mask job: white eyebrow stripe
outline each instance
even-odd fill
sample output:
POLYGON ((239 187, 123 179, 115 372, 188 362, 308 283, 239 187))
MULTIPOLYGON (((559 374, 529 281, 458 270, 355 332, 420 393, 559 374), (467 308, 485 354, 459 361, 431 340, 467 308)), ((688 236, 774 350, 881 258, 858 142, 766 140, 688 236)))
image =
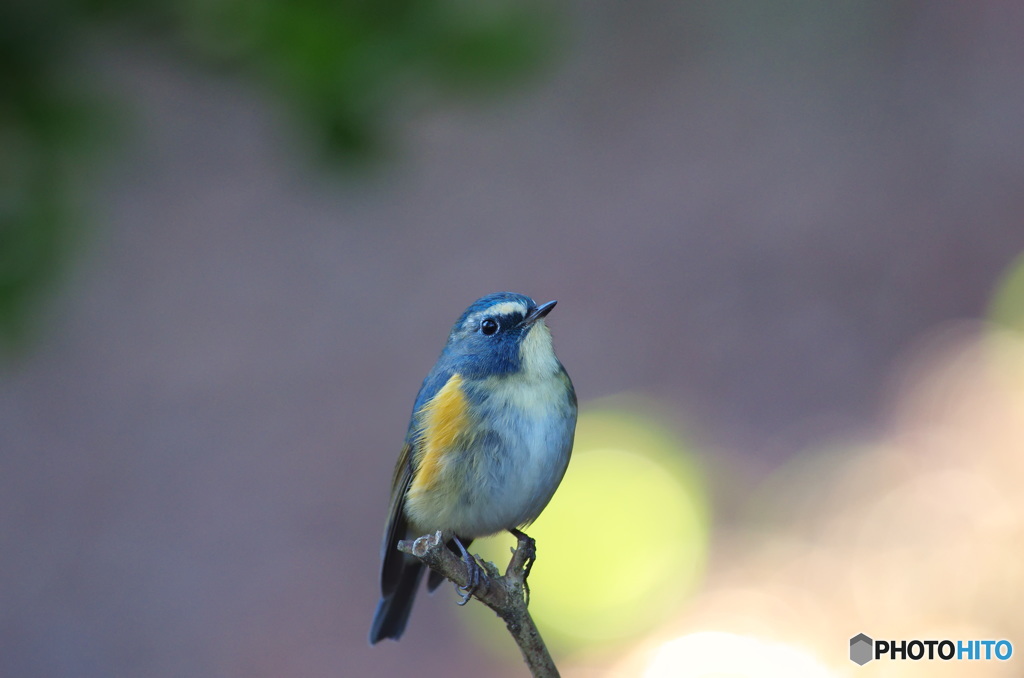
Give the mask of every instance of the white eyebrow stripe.
POLYGON ((481 313, 481 316, 501 316, 516 313, 521 315, 525 315, 527 310, 523 302, 507 301, 497 303, 489 307, 481 313))

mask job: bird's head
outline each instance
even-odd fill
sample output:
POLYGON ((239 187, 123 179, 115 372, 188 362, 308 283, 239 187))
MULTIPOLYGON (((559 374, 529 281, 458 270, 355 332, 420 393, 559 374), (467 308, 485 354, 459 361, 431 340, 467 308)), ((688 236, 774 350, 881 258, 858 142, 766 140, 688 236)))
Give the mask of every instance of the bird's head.
POLYGON ((550 332, 543 318, 556 306, 556 300, 538 305, 528 296, 502 291, 480 298, 468 307, 452 327, 444 353, 454 370, 469 377, 485 377, 494 375, 519 373, 525 376, 547 376, 559 370, 560 364, 555 356, 550 332))

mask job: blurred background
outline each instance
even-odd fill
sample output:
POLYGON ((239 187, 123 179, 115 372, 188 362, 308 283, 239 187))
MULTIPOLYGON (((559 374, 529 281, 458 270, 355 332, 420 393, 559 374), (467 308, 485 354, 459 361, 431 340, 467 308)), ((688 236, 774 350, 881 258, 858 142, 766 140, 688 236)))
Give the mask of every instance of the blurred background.
MULTIPOLYGON (((0 541, 0 676, 525 676, 519 655, 498 620, 475 604, 459 609, 450 587, 420 598, 403 641, 367 646, 391 474, 416 392, 458 314, 479 295, 506 289, 560 302, 549 323, 582 402, 577 447, 562 489, 530 532, 539 540, 531 606, 565 676, 963 675, 956 662, 875 662, 859 668, 848 660, 849 637, 1007 639, 1023 650, 1024 475, 1024 153, 1024 6, 1003 2, 772 2, 768 0, 517 3, 198 0, 187 4, 55 0, 5 3, 0 17, 0 541)), ((971 675, 1020 675, 1018 657, 970 664, 971 675)), ((503 566, 509 540, 479 547, 503 566)))

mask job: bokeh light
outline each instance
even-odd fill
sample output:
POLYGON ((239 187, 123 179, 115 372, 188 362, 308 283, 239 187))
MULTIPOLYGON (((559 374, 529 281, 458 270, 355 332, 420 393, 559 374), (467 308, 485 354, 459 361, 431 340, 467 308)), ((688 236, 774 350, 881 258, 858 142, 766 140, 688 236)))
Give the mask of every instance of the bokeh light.
POLYGON ((644 678, 827 678, 835 675, 807 651, 793 646, 742 635, 720 632, 699 632, 686 635, 663 644, 658 648, 644 674, 644 678))
POLYGON ((1007 269, 997 287, 989 309, 989 320, 1002 327, 1024 333, 1024 253, 1021 253, 1007 269))
POLYGON ((1024 381, 1024 341, 1015 333, 972 324, 943 328, 916 347, 895 386, 889 424, 874 440, 810 450, 767 479, 751 497, 749 511, 717 534, 712 562, 700 593, 679 609, 676 617, 627 652, 615 665, 568 674, 580 676, 925 676, 1020 676, 1015 661, 880 661, 859 668, 848 659, 848 640, 860 632, 878 639, 1007 639, 1019 650, 1024 633, 1019 611, 1024 602, 1024 571, 1019 554, 1024 535, 1024 381))
MULTIPOLYGON (((557 651, 584 648, 629 637, 662 623, 696 587, 703 570, 708 544, 707 511, 702 476, 687 446, 649 414, 638 414, 644 406, 640 401, 622 401, 616 406, 585 406, 580 416, 572 461, 560 489, 539 520, 526 531, 537 540, 538 560, 530 576, 531 610, 549 645, 557 651)), ((512 540, 503 536, 479 542, 479 554, 504 568, 512 540)))

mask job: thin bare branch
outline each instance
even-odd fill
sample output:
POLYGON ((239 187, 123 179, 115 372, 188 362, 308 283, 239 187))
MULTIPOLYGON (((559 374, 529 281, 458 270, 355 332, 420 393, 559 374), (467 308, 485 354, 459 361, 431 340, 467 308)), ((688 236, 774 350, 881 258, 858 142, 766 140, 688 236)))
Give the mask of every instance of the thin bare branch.
MULTIPOLYGON (((505 622, 534 678, 557 678, 559 673, 528 610, 528 588, 526 580, 536 555, 535 541, 521 532, 515 531, 518 542, 504 575, 498 576, 498 569, 492 563, 482 563, 488 575, 472 595, 498 614, 505 622)), ((413 541, 399 541, 398 549, 422 560, 426 565, 460 587, 465 587, 470 581, 467 565, 461 558, 447 548, 442 533, 438 532, 417 538, 413 541)))

